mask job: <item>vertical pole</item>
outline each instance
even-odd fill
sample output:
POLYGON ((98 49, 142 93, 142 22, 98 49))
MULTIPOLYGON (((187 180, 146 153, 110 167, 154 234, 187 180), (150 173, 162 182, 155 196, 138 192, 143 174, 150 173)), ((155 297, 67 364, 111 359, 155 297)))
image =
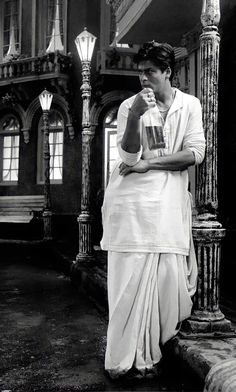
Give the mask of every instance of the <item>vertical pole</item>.
POLYGON ((81 87, 83 103, 82 122, 82 173, 81 208, 81 213, 77 219, 79 227, 79 252, 76 258, 76 262, 88 262, 93 259, 92 236, 91 232, 93 217, 90 211, 90 190, 91 180, 90 176, 91 154, 91 145, 94 135, 94 128, 90 122, 90 100, 91 96, 90 73, 90 61, 82 61, 82 85, 81 87))
POLYGON ((218 26, 220 19, 220 15, 219 0, 203 0, 201 19, 203 29, 200 38, 201 84, 201 98, 203 113, 203 124, 206 140, 206 152, 205 159, 202 164, 198 167, 197 178, 196 203, 198 215, 193 224, 193 235, 198 263, 199 273, 198 288, 196 293, 193 313, 188 323, 192 332, 230 331, 230 322, 226 320, 224 315, 219 308, 219 275, 221 252, 221 242, 225 235, 225 230, 217 219, 218 209, 217 152, 217 127, 218 105, 218 78, 219 56, 219 47, 220 37, 218 31, 218 26))
POLYGON ((51 205, 50 182, 50 158, 49 135, 49 123, 48 119, 49 111, 45 110, 43 112, 44 138, 44 192, 44 209, 43 213, 44 231, 44 239, 47 240, 51 240, 52 238, 52 229, 51 224, 52 216, 51 205))

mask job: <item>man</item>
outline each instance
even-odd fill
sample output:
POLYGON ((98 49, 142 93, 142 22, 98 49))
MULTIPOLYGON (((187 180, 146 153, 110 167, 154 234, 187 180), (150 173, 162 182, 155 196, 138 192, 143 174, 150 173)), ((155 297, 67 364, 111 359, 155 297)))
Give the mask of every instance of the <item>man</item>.
POLYGON ((197 268, 191 233, 191 197, 188 191, 188 167, 202 162, 205 150, 205 142, 202 126, 201 106, 198 99, 171 86, 175 61, 173 48, 169 45, 153 42, 144 44, 136 56, 142 89, 139 93, 123 102, 119 108, 117 141, 120 158, 111 175, 109 184, 106 190, 102 209, 103 215, 103 237, 101 243, 102 248, 108 251, 108 285, 109 319, 105 364, 105 368, 112 378, 117 378, 133 369, 145 376, 157 367, 162 356, 161 347, 177 333, 181 321, 190 316, 192 305, 191 297, 196 290, 197 268))

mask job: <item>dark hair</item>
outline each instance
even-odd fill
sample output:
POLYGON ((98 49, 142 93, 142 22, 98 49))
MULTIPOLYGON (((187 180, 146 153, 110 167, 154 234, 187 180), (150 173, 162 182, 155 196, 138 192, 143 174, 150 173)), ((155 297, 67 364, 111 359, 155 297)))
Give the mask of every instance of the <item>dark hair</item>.
POLYGON ((143 61, 148 61, 148 60, 155 64, 163 73, 169 66, 171 70, 171 72, 172 70, 170 80, 173 78, 173 75, 175 63, 175 55, 174 50, 172 46, 166 43, 158 43, 154 41, 144 43, 142 48, 139 49, 138 53, 134 55, 133 59, 134 63, 138 64, 143 61))

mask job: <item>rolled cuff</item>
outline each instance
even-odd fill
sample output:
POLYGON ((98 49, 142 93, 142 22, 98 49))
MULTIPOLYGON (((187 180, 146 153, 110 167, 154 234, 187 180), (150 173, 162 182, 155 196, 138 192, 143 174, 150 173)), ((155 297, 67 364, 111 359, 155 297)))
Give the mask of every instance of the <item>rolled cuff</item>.
POLYGON ((139 162, 141 158, 143 149, 141 145, 141 147, 140 150, 136 153, 131 153, 124 151, 120 145, 118 147, 119 154, 121 159, 125 164, 129 166, 133 166, 139 162))
POLYGON ((195 160, 195 164, 197 165, 201 163, 202 163, 203 160, 205 155, 205 145, 203 146, 198 146, 197 148, 195 147, 187 147, 186 149, 190 150, 194 154, 195 160))

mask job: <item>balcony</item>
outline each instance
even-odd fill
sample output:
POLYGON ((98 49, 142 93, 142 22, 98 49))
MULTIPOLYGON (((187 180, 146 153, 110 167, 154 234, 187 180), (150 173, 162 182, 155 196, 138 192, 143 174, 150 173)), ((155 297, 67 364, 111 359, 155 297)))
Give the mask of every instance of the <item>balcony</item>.
POLYGON ((130 48, 109 48, 98 51, 97 56, 97 70, 102 74, 122 75, 133 76, 137 76, 137 67, 132 61, 133 55, 138 51, 130 48))
POLYGON ((32 58, 28 58, 13 60, 0 64, 0 86, 9 85, 7 84, 13 83, 15 84, 29 81, 40 80, 62 77, 65 78, 69 72, 71 65, 71 57, 63 55, 59 52, 54 53, 50 53, 46 55, 41 56, 32 58))
MULTIPOLYGON (((137 76, 138 74, 137 65, 133 63, 132 59, 134 55, 139 50, 139 45, 134 45, 134 48, 126 48, 116 47, 104 49, 97 52, 97 69, 100 74, 120 75, 133 76, 137 76)), ((176 65, 176 77, 179 78, 179 74, 180 70, 183 66, 183 59, 186 59, 187 55, 187 50, 183 47, 174 48, 175 53, 176 65)), ((183 81, 181 81, 181 85, 183 85, 183 81)), ((185 81, 184 85, 188 84, 185 81)))

